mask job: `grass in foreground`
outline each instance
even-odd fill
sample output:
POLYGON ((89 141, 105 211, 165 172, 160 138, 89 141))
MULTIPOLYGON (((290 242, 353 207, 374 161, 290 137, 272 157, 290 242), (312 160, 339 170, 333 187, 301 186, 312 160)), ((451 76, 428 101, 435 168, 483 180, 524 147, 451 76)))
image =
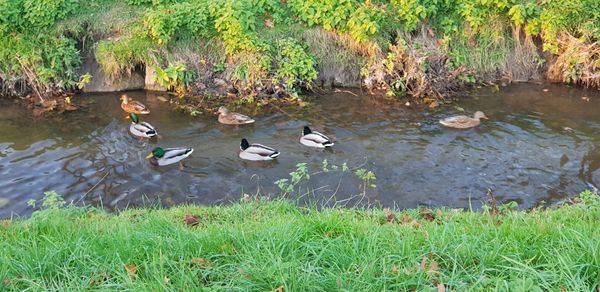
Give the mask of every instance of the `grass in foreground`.
POLYGON ((1 222, 0 231, 0 290, 173 290, 189 291, 200 287, 211 290, 250 290, 267 291, 282 288, 287 291, 334 290, 379 291, 383 290, 454 291, 476 290, 521 291, 598 291, 600 278, 600 199, 589 192, 580 204, 545 210, 506 211, 496 215, 450 210, 410 210, 406 211, 302 208, 285 201, 255 201, 220 207, 182 206, 166 210, 134 209, 114 215, 95 209, 70 207, 50 209, 34 213, 31 219, 1 222))

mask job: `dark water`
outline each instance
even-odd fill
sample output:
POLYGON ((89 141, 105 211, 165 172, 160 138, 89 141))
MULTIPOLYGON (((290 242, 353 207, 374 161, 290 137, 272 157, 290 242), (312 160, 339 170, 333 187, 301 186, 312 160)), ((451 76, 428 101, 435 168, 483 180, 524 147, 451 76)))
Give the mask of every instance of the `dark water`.
POLYGON ((307 162, 312 173, 320 171, 323 160, 339 165, 346 163, 351 169, 364 168, 375 172, 377 188, 367 188, 364 198, 360 179, 350 172, 333 171, 318 173, 301 186, 316 189, 308 196, 324 200, 336 193, 335 200, 366 203, 404 208, 420 205, 478 208, 485 201, 487 188, 491 188, 500 200, 515 200, 525 209, 544 201, 551 205, 595 186, 600 178, 600 94, 596 91, 549 85, 522 84, 503 88, 501 92, 483 91, 452 105, 431 111, 414 110, 373 97, 357 97, 345 92, 320 97, 307 109, 285 108, 258 117, 255 125, 237 128, 219 125, 213 115, 201 115, 194 118, 171 110, 151 93, 133 92, 129 95, 147 104, 153 110, 151 115, 141 117, 158 128, 160 141, 140 142, 128 134, 128 122, 119 106, 119 93, 78 96, 74 100, 91 103, 87 109, 56 117, 35 119, 24 110, 5 101, 0 110, 0 218, 15 215, 27 215, 34 210, 25 203, 31 199, 40 199, 45 191, 55 190, 69 201, 103 206, 109 210, 157 202, 167 206, 186 202, 208 204, 236 201, 244 194, 255 194, 258 187, 263 194, 278 195, 278 189, 273 183, 295 169, 296 163, 307 162), (193 146, 196 151, 187 161, 188 167, 182 172, 175 165, 155 169, 144 158, 155 145, 166 146, 193 146), (283 153, 276 162, 263 164, 243 162, 236 157, 241 137, 277 148, 283 153), (443 128, 437 123, 440 118, 460 113, 460 106, 469 114, 480 109, 491 118, 476 129, 462 131, 443 128), (334 138, 336 144, 332 151, 313 150, 298 144, 301 127, 309 123, 334 138), (588 96, 592 101, 582 101, 581 96, 588 96))

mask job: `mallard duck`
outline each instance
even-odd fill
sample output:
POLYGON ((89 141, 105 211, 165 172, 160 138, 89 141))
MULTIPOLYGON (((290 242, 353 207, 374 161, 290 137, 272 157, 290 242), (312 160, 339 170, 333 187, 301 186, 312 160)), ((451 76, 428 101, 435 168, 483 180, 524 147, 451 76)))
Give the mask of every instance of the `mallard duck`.
POLYGON ((140 139, 147 138, 151 138, 157 136, 157 132, 154 128, 153 126, 146 122, 140 122, 139 119, 138 115, 134 113, 130 113, 130 118, 132 122, 130 126, 130 131, 133 135, 142 138, 140 139))
POLYGON ((164 166, 180 162, 179 163, 180 169, 184 169, 184 165, 181 161, 189 156, 193 153, 194 149, 190 148, 168 148, 164 149, 160 147, 156 147, 145 159, 149 159, 150 163, 155 166, 164 166))
POLYGON ((239 156, 242 159, 254 161, 259 161, 272 160, 280 155, 280 153, 274 149, 260 144, 250 144, 245 138, 241 140, 239 156))
POLYGON ((229 112, 230 111, 226 108, 222 106, 218 110, 219 115, 218 120, 220 123, 230 125, 237 125, 250 124, 255 122, 255 120, 245 115, 237 113, 229 112))
POLYGON ((466 116, 462 115, 446 118, 439 121, 443 126, 454 128, 462 129, 471 128, 480 125, 480 119, 488 119, 482 111, 478 111, 474 113, 473 118, 466 116))
POLYGON ((305 126, 303 130, 303 135, 300 139, 300 143, 306 146, 318 148, 321 148, 330 147, 334 145, 327 136, 315 131, 313 131, 307 126, 305 126))
POLYGON ((122 103, 121 104, 121 108, 128 113, 145 114, 149 114, 150 112, 146 107, 146 106, 139 102, 129 98, 127 95, 122 95, 120 99, 121 99, 122 103))

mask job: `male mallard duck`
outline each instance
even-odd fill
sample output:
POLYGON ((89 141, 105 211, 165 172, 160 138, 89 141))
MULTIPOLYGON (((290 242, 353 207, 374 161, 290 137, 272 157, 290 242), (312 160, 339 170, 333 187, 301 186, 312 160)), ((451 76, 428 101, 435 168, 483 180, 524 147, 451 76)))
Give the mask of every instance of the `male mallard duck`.
POLYGON ((130 132, 134 135, 141 138, 141 139, 146 138, 151 138, 158 135, 157 134, 157 133, 153 126, 146 122, 140 122, 139 119, 138 115, 134 113, 130 113, 130 117, 132 121, 131 125, 130 126, 130 132))
POLYGON ((280 153, 274 149, 260 144, 250 144, 245 138, 241 140, 239 156, 242 159, 254 161, 259 161, 272 160, 280 155, 280 153))
POLYGON ((444 126, 453 128, 464 129, 474 127, 480 125, 480 119, 488 119, 482 111, 476 111, 473 118, 466 116, 462 115, 446 118, 439 121, 444 126))
POLYGON ((300 143, 306 146, 318 148, 321 148, 330 147, 334 145, 327 136, 315 131, 313 131, 307 126, 305 126, 303 130, 303 135, 300 139, 300 143))
POLYGON ((129 98, 127 95, 122 95, 120 99, 121 99, 122 103, 121 104, 121 108, 128 113, 145 114, 149 114, 150 112, 146 107, 146 106, 139 102, 129 98))
POLYGON ((237 125, 250 124, 255 122, 256 121, 247 116, 242 114, 230 112, 229 111, 228 109, 223 106, 219 108, 218 112, 219 114, 218 121, 223 124, 232 125, 237 125))
POLYGON ((193 153, 194 149, 190 148, 168 148, 164 149, 157 146, 145 159, 149 159, 150 163, 155 166, 164 166, 172 164, 179 162, 180 169, 183 169, 185 167, 181 161, 189 156, 193 153))

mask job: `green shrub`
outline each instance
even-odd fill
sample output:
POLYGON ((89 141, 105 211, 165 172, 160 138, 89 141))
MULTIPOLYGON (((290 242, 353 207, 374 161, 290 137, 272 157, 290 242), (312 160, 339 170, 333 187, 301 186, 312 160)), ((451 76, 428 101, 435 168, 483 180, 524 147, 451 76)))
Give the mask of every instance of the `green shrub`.
POLYGON ((275 77, 283 82, 289 91, 295 91, 298 85, 310 86, 310 83, 317 78, 317 72, 315 68, 316 65, 315 56, 309 55, 299 43, 293 39, 288 38, 278 42, 278 51, 279 53, 276 60, 279 66, 276 72, 275 77))
POLYGON ((192 71, 188 70, 184 64, 180 62, 174 64, 170 64, 167 68, 163 69, 159 67, 155 67, 156 73, 156 80, 158 84, 164 87, 168 90, 175 91, 181 96, 185 94, 187 86, 193 81, 194 75, 192 71))

